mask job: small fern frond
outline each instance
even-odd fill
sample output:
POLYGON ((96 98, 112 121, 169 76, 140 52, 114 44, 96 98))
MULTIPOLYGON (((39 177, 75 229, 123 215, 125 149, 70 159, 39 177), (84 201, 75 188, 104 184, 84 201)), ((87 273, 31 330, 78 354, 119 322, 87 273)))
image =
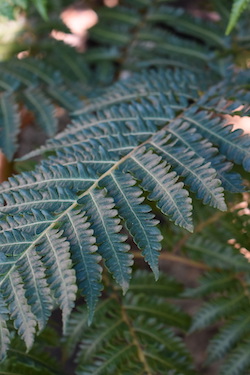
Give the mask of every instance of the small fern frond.
POLYGON ((63 326, 64 333, 66 330, 66 326, 68 318, 73 307, 76 296, 76 289, 77 291, 76 282, 75 271, 73 268, 69 252, 69 243, 62 237, 62 233, 55 230, 49 230, 46 234, 44 241, 38 247, 37 252, 42 257, 45 269, 46 269, 47 281, 53 294, 55 300, 62 310, 63 326))
POLYGON ((28 58, 21 60, 14 58, 5 63, 1 61, 0 68, 0 77, 1 97, 0 126, 1 139, 0 143, 0 147, 9 160, 12 160, 14 154, 17 148, 17 137, 20 125, 20 116, 18 107, 24 107, 30 111, 34 116, 36 122, 49 137, 54 136, 57 131, 57 120, 55 117, 55 104, 59 105, 67 110, 74 111, 78 109, 80 104, 80 100, 78 95, 74 94, 74 90, 69 87, 73 86, 70 82, 65 90, 65 79, 62 75, 60 69, 55 70, 49 64, 44 62, 40 59, 28 58))
POLYGON ((97 242, 99 244, 98 251, 105 260, 105 264, 111 273, 122 287, 124 294, 127 290, 129 285, 129 281, 131 273, 131 267, 133 263, 131 254, 128 254, 130 247, 125 241, 127 237, 119 233, 121 229, 120 221, 117 217, 117 212, 114 208, 115 204, 113 198, 106 196, 103 190, 95 190, 77 201, 78 203, 83 205, 86 210, 86 213, 92 225, 97 242), (115 245, 119 243, 119 248, 115 245))
POLYGON ((18 374, 23 375, 61 375, 65 374, 58 359, 53 352, 53 348, 57 345, 59 345, 59 338, 56 331, 50 327, 41 333, 38 338, 31 351, 27 352, 26 348, 19 338, 15 337, 12 339, 11 348, 9 351, 7 359, 1 363, 1 373, 12 375, 18 374))
POLYGON ((228 358, 227 362, 222 366, 221 371, 221 375, 227 375, 225 374, 232 375, 247 374, 250 366, 249 352, 250 346, 250 338, 248 337, 241 343, 238 346, 231 354, 228 358))
MULTIPOLYGON (((206 228, 203 236, 210 236, 211 230, 215 239, 217 236, 217 242, 206 239, 205 241, 200 239, 199 250, 195 239, 193 246, 194 253, 198 250, 200 254, 199 258, 208 264, 210 269, 200 280, 199 286, 193 289, 189 289, 184 292, 184 296, 195 297, 204 296, 206 301, 194 317, 193 322, 191 327, 191 331, 204 328, 218 322, 217 328, 217 332, 210 340, 207 350, 208 361, 211 362, 222 360, 218 370, 219 375, 231 374, 232 375, 247 375, 250 369, 249 358, 249 338, 250 334, 249 315, 250 300, 249 287, 249 262, 243 255, 243 249, 241 247, 241 239, 245 237, 246 233, 243 228, 247 228, 249 221, 249 215, 243 215, 237 211, 226 214, 221 226, 216 229, 214 227, 206 228), (237 246, 224 245, 230 238, 232 244, 233 237, 237 246), (234 239, 234 234, 237 230, 237 237, 234 239), (238 248, 242 249, 241 255, 238 248), (228 262, 223 260, 229 258, 228 262), (216 252, 218 255, 216 259, 216 252)), ((192 252, 192 246, 191 242, 188 246, 192 252)))
POLYGON ((18 271, 14 271, 8 278, 4 283, 2 287, 3 292, 3 296, 7 304, 11 319, 14 321, 14 325, 22 339, 24 340, 26 345, 29 350, 33 344, 34 340, 36 321, 34 314, 32 313, 26 297, 25 296, 25 291, 20 275, 18 271))
POLYGON ((28 303, 31 307, 32 312, 37 319, 39 331, 43 330, 51 313, 52 307, 52 299, 50 296, 50 291, 46 280, 46 276, 45 269, 42 263, 41 259, 33 248, 28 254, 19 261, 18 268, 27 292, 25 293, 28 303))
POLYGON ((148 20, 153 23, 159 22, 175 28, 179 32, 185 33, 185 35, 189 35, 199 39, 209 45, 225 48, 227 44, 227 39, 222 36, 222 29, 220 25, 213 23, 207 22, 203 19, 197 18, 190 15, 183 9, 169 6, 165 5, 160 5, 154 9, 153 7, 149 10, 148 20))
POLYGON ((166 162, 162 162, 161 157, 156 155, 151 151, 146 152, 146 149, 142 148, 128 159, 128 170, 132 171, 136 178, 141 181, 140 184, 144 190, 150 192, 148 199, 157 202, 157 205, 163 213, 169 215, 175 223, 191 231, 193 230, 191 222, 191 200, 188 196, 188 192, 183 188, 183 184, 177 181, 178 178, 175 172, 168 173, 171 166, 166 166, 166 162))
POLYGON ((103 181, 103 186, 105 186, 109 194, 113 195, 115 204, 119 211, 119 214, 125 221, 126 226, 138 247, 142 250, 142 254, 154 273, 156 279, 158 279, 159 274, 158 267, 158 258, 161 245, 162 236, 159 230, 156 226, 158 224, 158 220, 154 220, 154 215, 151 211, 151 207, 142 203, 145 198, 141 197, 142 191, 135 186, 136 180, 129 174, 127 174, 117 171, 110 174, 110 177, 106 177, 103 181), (129 200, 128 201, 127 197, 134 198, 129 200))
POLYGON ((204 164, 204 159, 199 157, 194 157, 194 152, 184 147, 174 147, 176 142, 176 141, 170 142, 171 138, 167 136, 167 132, 154 137, 150 143, 156 151, 158 151, 171 165, 175 166, 177 173, 185 177, 186 182, 190 187, 191 190, 197 193, 197 197, 203 200, 204 203, 223 210, 226 210, 223 194, 223 189, 220 185, 220 181, 216 177, 216 171, 212 168, 210 168, 210 163, 204 164))
POLYGON ((221 271, 220 273, 210 271, 210 272, 204 275, 200 280, 200 285, 194 289, 189 289, 185 290, 184 295, 190 297, 206 296, 207 294, 211 293, 216 290, 216 292, 219 292, 224 290, 225 289, 230 290, 231 288, 232 290, 235 285, 235 274, 233 273, 225 272, 221 271))
POLYGON ((45 132, 51 138, 57 131, 57 122, 54 115, 54 111, 55 111, 54 107, 47 97, 45 97, 43 93, 38 89, 28 89, 22 92, 22 96, 23 102, 30 111, 34 113, 36 120, 38 124, 45 132))
POLYGON ((8 320, 8 310, 2 297, 0 299, 0 361, 4 361, 2 360, 5 359, 6 353, 9 347, 10 341, 10 333, 7 327, 6 320, 8 320))
POLYGON ((232 7, 232 8, 229 21, 227 27, 226 31, 226 35, 230 34, 231 32, 235 26, 241 14, 249 4, 249 0, 234 0, 232 7))
POLYGON ((240 271, 246 272, 249 270, 249 266, 243 256, 238 251, 228 244, 226 245, 218 241, 208 238, 205 236, 193 235, 191 240, 190 240, 185 244, 185 248, 187 249, 194 259, 202 260, 211 267, 215 267, 222 269, 237 271, 242 272, 240 271))
POLYGON ((201 135, 210 139, 210 140, 221 148, 222 146, 222 153, 231 160, 238 164, 242 164, 246 171, 250 171, 250 156, 249 152, 250 138, 247 134, 243 134, 243 130, 239 129, 232 131, 233 125, 225 125, 218 128, 219 119, 209 122, 208 126, 208 121, 204 121, 204 117, 205 113, 197 113, 193 117, 193 108, 184 118, 192 124, 197 128, 201 135))
POLYGON ((102 45, 113 45, 120 49, 120 63, 131 70, 138 69, 143 60, 146 64, 156 66, 158 62, 163 65, 180 66, 180 59, 182 64, 192 60, 196 65, 209 64, 215 57, 208 46, 219 49, 228 47, 228 40, 223 33, 223 29, 213 23, 210 23, 187 14, 185 10, 169 5, 169 1, 163 1, 160 3, 143 2, 138 7, 134 6, 132 10, 129 2, 125 1, 122 6, 118 6, 110 9, 101 8, 98 13, 100 17, 99 23, 90 30, 90 37, 96 42, 98 42, 102 45), (154 56, 151 61, 149 55, 154 56), (184 31, 185 38, 181 36, 184 31), (192 41, 194 35, 196 42, 192 41), (167 30, 171 30, 172 34, 167 30))
POLYGON ((237 312, 239 308, 243 308, 247 303, 246 297, 245 297, 244 293, 235 295, 231 293, 230 300, 222 297, 217 299, 213 302, 205 304, 196 316, 193 323, 191 331, 195 331, 195 330, 203 328, 213 323, 217 320, 222 317, 227 317, 237 312))
POLYGON ((17 148, 17 136, 19 132, 20 128, 20 117, 18 111, 17 105, 15 104, 14 99, 11 92, 7 92, 0 94, 0 149, 6 156, 8 160, 12 160, 17 148))
POLYGON ((249 324, 250 318, 248 312, 243 312, 238 316, 236 316, 226 324, 221 332, 216 335, 210 342, 208 349, 208 358, 210 361, 214 361, 218 359, 222 358, 227 355, 232 348, 240 342, 246 335, 250 333, 249 324))
POLYGON ((93 229, 90 229, 90 224, 87 220, 86 213, 82 213, 78 211, 67 213, 67 220, 63 226, 64 232, 70 244, 70 250, 72 255, 72 259, 75 265, 75 271, 80 292, 85 298, 89 312, 89 322, 92 321, 97 301, 102 287, 101 280, 102 269, 98 263, 100 262, 101 258, 97 253, 97 247, 95 244, 96 240, 93 235, 94 233, 93 229))

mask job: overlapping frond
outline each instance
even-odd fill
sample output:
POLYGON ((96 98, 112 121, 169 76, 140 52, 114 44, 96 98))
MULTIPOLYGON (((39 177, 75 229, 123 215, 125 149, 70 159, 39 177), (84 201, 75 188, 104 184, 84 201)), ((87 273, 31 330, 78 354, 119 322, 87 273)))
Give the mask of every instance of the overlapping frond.
POLYGON ((41 127, 48 137, 54 136, 57 131, 57 120, 55 116, 55 104, 71 111, 75 110, 79 107, 80 101, 79 96, 73 93, 69 86, 65 89, 65 79, 59 69, 55 70, 48 64, 38 59, 30 58, 19 60, 14 58, 7 62, 1 62, 0 67, 0 82, 1 100, 0 123, 0 148, 9 160, 12 160, 17 148, 17 136, 19 132, 21 124, 22 108, 25 108, 32 113, 36 123, 41 127))
MULTIPOLYGON (((135 1, 131 10, 129 0, 121 7, 100 11, 100 23, 91 31, 92 38, 99 42, 99 47, 86 53, 87 65, 80 67, 81 59, 62 47, 58 53, 66 63, 60 70, 52 52, 50 59, 53 69, 38 59, 29 58, 1 64, 0 69, 2 135, 11 123, 11 135, 4 144, 0 139, 0 145, 10 160, 16 149, 15 142, 19 124, 14 99, 34 112, 38 122, 50 137, 56 132, 52 102, 60 105, 71 112, 74 122, 43 146, 23 158, 27 159, 47 152, 51 155, 30 172, 15 175, 0 186, 0 354, 4 358, 9 342, 6 320, 13 320, 15 328, 29 350, 32 345, 35 333, 43 330, 55 305, 62 310, 64 333, 69 323, 79 342, 81 329, 86 329, 90 340, 82 343, 82 348, 95 358, 92 363, 79 363, 79 374, 120 372, 119 365, 132 356, 131 366, 137 361, 138 339, 146 350, 139 355, 140 361, 131 371, 142 372, 141 363, 157 372, 168 370, 170 374, 191 374, 184 354, 167 325, 187 329, 188 321, 179 310, 157 298, 134 293, 139 284, 132 284, 131 293, 126 296, 124 304, 119 304, 120 299, 97 303, 102 289, 102 266, 106 266, 125 294, 129 286, 133 262, 133 257, 127 237, 128 232, 152 270, 156 279, 159 275, 158 260, 162 237, 148 201, 153 201, 160 211, 175 224, 193 231, 192 215, 193 203, 189 194, 214 208, 226 211, 224 191, 239 192, 244 190, 241 175, 233 169, 235 164, 242 165, 246 172, 250 171, 250 137, 226 124, 222 117, 226 114, 249 114, 249 74, 225 69, 224 60, 215 61, 220 54, 230 54, 231 39, 220 33, 220 25, 206 24, 183 11, 161 1, 135 1), (90 83, 105 83, 127 72, 123 69, 136 70, 154 65, 166 67, 159 70, 148 70, 119 81, 110 87, 93 90, 86 89, 87 75, 101 77, 90 83), (87 302, 88 314, 80 324, 77 315, 69 322, 69 316, 74 307, 78 289, 87 302), (103 316, 90 330, 84 326, 92 321, 95 308, 103 316), (103 343, 102 337, 111 341, 99 352, 98 342, 103 343), (113 45, 114 49, 99 48, 102 43, 106 46, 113 45), (69 77, 73 77, 74 85, 69 84, 69 77), (125 342, 117 337, 119 331, 125 342)), ((209 293, 216 287, 219 295, 203 308, 194 323, 193 329, 203 327, 220 318, 229 318, 241 306, 243 310, 248 303, 239 281, 232 286, 235 272, 245 272, 249 266, 231 247, 212 243, 197 236, 185 245, 191 254, 197 254, 211 267, 221 266, 222 271, 215 276, 211 271, 195 294, 209 293), (224 297, 230 289, 230 300, 224 297)), ((245 365, 245 357, 239 363, 241 370, 245 365)), ((240 348, 235 354, 238 359, 242 352, 240 348)))
POLYGON ((11 343, 11 349, 8 354, 8 358, 1 363, 1 373, 12 375, 18 374, 23 375, 59 375, 65 374, 63 367, 56 356, 52 352, 54 346, 59 345, 59 336, 55 329, 48 327, 39 336, 36 342, 30 352, 28 352, 23 342, 19 338, 15 337, 11 343))
MULTIPOLYGON (((206 301, 194 317, 191 329, 193 331, 205 328, 214 324, 217 324, 217 332, 210 340, 207 351, 208 359, 209 362, 221 360, 221 363, 218 374, 223 375, 227 374, 234 375, 244 375, 249 373, 250 366, 248 352, 249 354, 249 339, 250 335, 249 312, 250 301, 249 286, 249 274, 250 266, 248 261, 243 254, 248 255, 248 248, 241 247, 244 242, 244 237, 249 237, 245 229, 249 223, 249 216, 236 211, 233 216, 233 213, 227 214, 222 227, 217 229, 211 228, 218 235, 218 239, 211 240, 207 239, 205 241, 200 238, 199 243, 194 239, 193 244, 187 244, 192 254, 199 253, 198 259, 205 261, 209 269, 202 277, 199 282, 199 286, 193 289, 189 289, 184 292, 185 296, 194 297, 205 297, 206 301), (225 242, 230 239, 232 244, 225 246, 225 242), (242 224, 239 231, 238 224, 242 224)), ((249 247, 249 238, 247 245, 249 247)))
POLYGON ((97 306, 98 316, 101 312, 102 319, 97 321, 89 328, 86 324, 86 310, 82 309, 72 314, 65 340, 66 347, 71 354, 72 342, 74 343, 74 347, 78 346, 76 374, 106 374, 112 372, 121 373, 126 365, 126 371, 132 373, 141 373, 145 371, 155 374, 159 372, 181 374, 194 374, 189 357, 183 342, 173 331, 170 327, 178 327, 185 330, 188 323, 188 317, 173 306, 169 305, 161 296, 176 297, 180 286, 176 283, 161 274, 158 282, 154 286, 154 295, 149 298, 147 286, 151 288, 152 284, 148 272, 136 272, 131 282, 131 290, 122 300, 119 293, 115 292, 111 298, 97 306), (139 286, 143 284, 143 290, 139 286), (140 316, 136 315, 140 310, 140 316))

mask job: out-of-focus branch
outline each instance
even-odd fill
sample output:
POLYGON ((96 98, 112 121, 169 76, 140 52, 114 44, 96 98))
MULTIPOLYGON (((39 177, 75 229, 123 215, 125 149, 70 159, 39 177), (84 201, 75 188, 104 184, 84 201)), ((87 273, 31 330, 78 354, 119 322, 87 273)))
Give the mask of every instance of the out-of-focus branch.
POLYGON ((9 178, 8 177, 12 174, 12 162, 9 162, 6 158, 4 154, 0 151, 0 183, 1 183, 9 178))

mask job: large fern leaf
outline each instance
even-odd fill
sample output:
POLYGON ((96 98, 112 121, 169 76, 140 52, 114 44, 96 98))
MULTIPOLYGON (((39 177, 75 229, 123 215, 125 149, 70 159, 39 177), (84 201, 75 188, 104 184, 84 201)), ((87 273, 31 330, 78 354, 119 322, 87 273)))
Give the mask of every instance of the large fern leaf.
MULTIPOLYGON (((235 191, 239 190, 240 180, 235 173, 230 174, 231 164, 227 160, 241 164, 249 171, 249 152, 250 138, 238 131, 232 132, 231 127, 225 126, 219 115, 222 108, 229 112, 235 108, 233 104, 221 106, 220 90, 216 96, 216 86, 210 89, 203 95, 187 81, 191 74, 176 70, 176 83, 171 82, 171 71, 153 73, 150 79, 156 78, 156 86, 150 84, 141 99, 141 89, 135 88, 141 101, 137 102, 137 94, 127 97, 127 88, 119 101, 121 105, 112 107, 110 101, 99 114, 93 114, 93 103, 87 113, 35 154, 50 150, 55 154, 37 166, 35 170, 11 177, 8 182, 3 183, 0 189, 1 207, 0 248, 2 252, 0 285, 4 302, 11 316, 20 335, 26 341, 28 348, 32 344, 36 325, 42 330, 50 315, 53 301, 62 309, 64 330, 76 298, 77 284, 88 305, 91 320, 101 289, 101 268, 98 264, 101 258, 124 292, 128 289, 133 261, 124 231, 126 227, 157 278, 161 236, 156 226, 157 222, 140 195, 144 192, 148 200, 155 201, 160 211, 176 224, 192 231, 192 202, 189 196, 188 188, 205 203, 222 210, 226 209, 223 193, 223 186, 235 191), (163 93, 160 81, 162 76, 167 78, 163 93), (186 77, 186 81, 178 88, 178 77, 186 77)), ((142 84, 145 74, 138 76, 138 85, 142 84)), ((233 78, 225 83, 226 91, 231 84, 233 78)), ((213 80, 204 84, 209 88, 213 84, 213 80)), ((97 103, 104 103, 102 96, 97 103)), ((2 316, 7 317, 5 311, 2 316)))

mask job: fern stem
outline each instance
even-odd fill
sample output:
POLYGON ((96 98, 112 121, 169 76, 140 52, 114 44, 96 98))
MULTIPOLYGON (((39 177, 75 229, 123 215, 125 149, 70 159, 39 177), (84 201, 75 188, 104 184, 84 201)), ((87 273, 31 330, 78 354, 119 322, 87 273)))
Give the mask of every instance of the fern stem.
POLYGON ((150 368, 143 350, 142 349, 140 343, 138 339, 135 331, 127 313, 123 305, 121 305, 121 311, 122 317, 124 321, 128 327, 130 333, 133 339, 133 344, 136 346, 138 354, 138 357, 140 361, 143 365, 144 369, 146 375, 153 375, 150 368))
POLYGON ((12 162, 9 162, 6 158, 4 154, 0 151, 0 183, 1 183, 5 181, 11 176, 12 172, 12 162))
MULTIPOLYGON (((176 255, 171 253, 165 252, 163 253, 161 253, 160 256, 159 260, 171 261, 181 263, 186 265, 192 267, 200 269, 207 270, 211 268, 207 265, 203 263, 191 260, 185 257, 176 255)), ((142 256, 140 252, 137 251, 133 253, 133 254, 135 258, 141 258, 142 256)))

